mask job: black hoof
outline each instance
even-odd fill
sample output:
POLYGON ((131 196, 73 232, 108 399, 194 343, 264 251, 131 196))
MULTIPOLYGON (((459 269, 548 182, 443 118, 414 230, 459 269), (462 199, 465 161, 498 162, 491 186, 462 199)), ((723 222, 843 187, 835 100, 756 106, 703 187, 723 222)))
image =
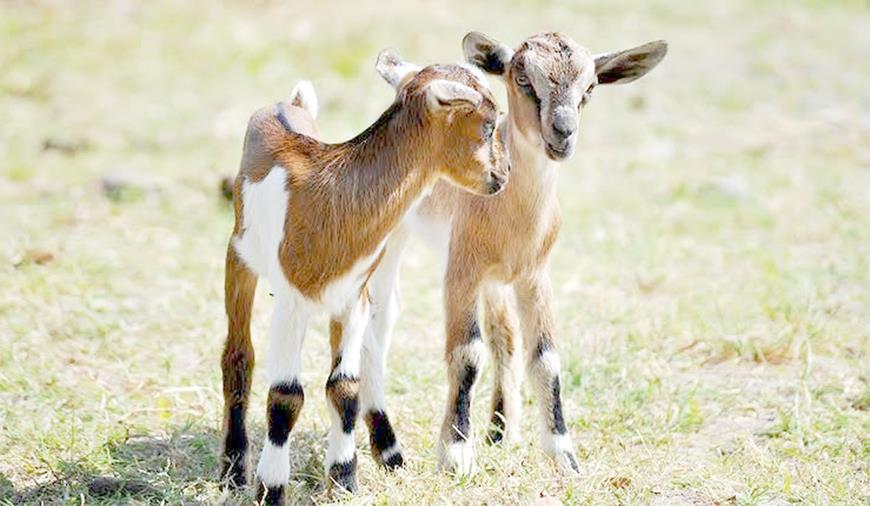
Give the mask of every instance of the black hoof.
POLYGON ((236 458, 225 457, 220 477, 226 488, 230 490, 236 490, 245 487, 247 483, 247 475, 244 463, 244 456, 236 458))
POLYGON ((383 466, 389 471, 392 471, 404 465, 404 461, 403 457, 401 453, 395 453, 383 462, 383 466))
POLYGON ((350 462, 335 463, 330 466, 329 473, 329 478, 331 482, 351 493, 356 492, 357 488, 356 474, 357 462, 356 455, 350 462))
POLYGON ((283 485, 272 487, 267 487, 262 482, 258 482, 257 503, 259 505, 267 505, 271 506, 278 505, 283 505, 284 487, 283 485))

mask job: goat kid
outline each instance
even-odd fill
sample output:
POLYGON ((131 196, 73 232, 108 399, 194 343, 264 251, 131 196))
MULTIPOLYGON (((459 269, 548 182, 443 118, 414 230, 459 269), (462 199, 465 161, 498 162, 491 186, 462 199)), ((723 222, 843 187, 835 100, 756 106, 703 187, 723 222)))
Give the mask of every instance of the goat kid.
POLYGON ((223 475, 231 487, 246 484, 247 435, 245 425, 254 359, 250 333, 251 310, 258 276, 268 279, 275 298, 267 363, 270 386, 267 410, 267 434, 256 473, 262 488, 258 495, 269 503, 282 502, 284 486, 290 478, 288 438, 302 408, 304 396, 300 379, 302 343, 309 318, 317 312, 327 312, 333 319, 330 325, 332 367, 326 386, 331 422, 325 466, 329 480, 352 492, 356 487, 356 458, 354 431, 360 394, 362 336, 370 320, 369 278, 385 254, 385 246, 391 232, 438 179, 479 195, 494 195, 507 181, 508 166, 504 146, 494 133, 499 111, 483 76, 459 65, 433 65, 419 71, 375 123, 350 141, 331 145, 316 140, 316 100, 309 85, 301 85, 288 104, 281 103, 257 111, 249 121, 239 173, 234 182, 235 225, 227 250, 225 290, 228 332, 222 359, 225 404, 224 427, 223 475))
MULTIPOLYGON (((481 370, 485 337, 496 369, 489 440, 516 439, 519 415, 521 370, 517 363, 518 351, 524 343, 525 363, 540 411, 543 447, 564 471, 578 471, 578 464, 562 411, 559 357, 557 353, 548 260, 561 220, 557 196, 558 162, 571 158, 577 141, 581 113, 596 85, 626 83, 638 79, 655 67, 666 54, 666 42, 660 41, 613 53, 594 55, 562 33, 543 33, 524 40, 516 50, 474 31, 462 40, 467 62, 502 79, 507 89, 508 112, 498 124, 511 158, 511 184, 496 197, 485 199, 462 193, 439 183, 387 242, 386 254, 371 278, 374 313, 365 347, 377 363, 367 368, 362 380, 364 389, 378 391, 368 416, 389 427, 382 396, 384 362, 392 330, 398 315, 398 268, 409 230, 417 233, 447 257, 445 280, 446 334, 449 392, 438 448, 441 467, 459 474, 470 474, 474 467, 473 433, 470 414, 473 388, 481 370)), ((378 64, 378 71, 400 94, 418 67, 398 60, 378 64)), ((383 452, 372 438, 372 454, 383 452)), ((399 447, 392 436, 393 448, 399 447)))

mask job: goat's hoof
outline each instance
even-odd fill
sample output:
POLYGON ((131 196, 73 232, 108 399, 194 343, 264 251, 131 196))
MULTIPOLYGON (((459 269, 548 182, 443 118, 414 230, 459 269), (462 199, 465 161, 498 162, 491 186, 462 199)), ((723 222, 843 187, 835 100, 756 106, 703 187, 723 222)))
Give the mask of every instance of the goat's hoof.
POLYGON ((348 492, 352 493, 356 492, 357 488, 356 472, 357 470, 357 459, 355 455, 352 460, 347 462, 336 462, 329 466, 328 477, 331 483, 340 487, 348 492))
POLYGON ((261 505, 273 506, 284 505, 284 491, 285 487, 284 485, 272 486, 267 486, 261 482, 258 482, 258 489, 256 497, 256 504, 261 505))
POLYGON ((474 446, 472 441, 468 440, 448 443, 442 447, 439 468, 444 471, 460 477, 473 475, 476 469, 474 458, 474 446))
POLYGON ((580 471, 578 461, 573 451, 572 450, 558 452, 554 457, 557 466, 562 474, 569 475, 579 474, 580 471))
POLYGON ((247 483, 247 477, 246 468, 242 461, 233 461, 225 460, 221 471, 220 478, 223 485, 227 490, 237 490, 245 487, 247 483))

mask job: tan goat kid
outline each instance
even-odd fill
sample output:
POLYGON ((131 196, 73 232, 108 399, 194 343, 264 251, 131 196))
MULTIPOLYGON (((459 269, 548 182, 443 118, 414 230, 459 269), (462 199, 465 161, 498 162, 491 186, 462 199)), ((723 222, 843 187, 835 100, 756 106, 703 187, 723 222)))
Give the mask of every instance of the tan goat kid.
MULTIPOLYGON (((490 439, 496 441, 517 436, 520 370, 516 366, 517 350, 525 347, 525 364, 540 411, 543 447, 563 469, 577 471, 578 465, 562 411, 559 358, 557 354, 550 282, 547 266, 549 254, 560 228, 560 211, 557 196, 558 162, 569 158, 574 151, 581 113, 596 85, 631 82, 649 72, 666 54, 667 46, 662 40, 622 51, 595 56, 566 36, 555 32, 536 35, 523 41, 516 50, 475 31, 463 38, 463 49, 468 62, 505 81, 509 110, 499 125, 511 159, 511 184, 498 196, 486 199, 464 194, 440 183, 393 235, 386 247, 386 255, 371 278, 372 302, 377 311, 373 316, 371 341, 364 344, 367 353, 376 363, 366 368, 362 388, 373 393, 362 404, 372 435, 372 454, 401 455, 384 406, 383 385, 384 361, 392 329, 398 314, 397 269, 409 230, 417 232, 446 255, 445 296, 449 394, 439 442, 440 465, 463 475, 473 470, 473 435, 470 414, 473 387, 481 369, 484 347, 481 326, 493 357, 495 376, 490 439)), ((401 93, 416 68, 395 58, 379 61, 378 72, 401 93)))
POLYGON ((245 426, 254 356, 250 333, 251 309, 258 276, 268 279, 275 299, 267 367, 270 384, 267 412, 268 432, 256 472, 267 503, 280 502, 290 475, 288 438, 304 402, 300 379, 302 342, 310 315, 325 311, 334 319, 329 331, 333 365, 326 386, 331 422, 325 466, 329 479, 348 490, 356 488, 356 461, 354 426, 357 413, 363 334, 370 318, 367 282, 382 257, 390 234, 425 192, 441 177, 464 190, 483 195, 495 195, 506 182, 508 170, 504 147, 494 132, 498 109, 483 76, 459 65, 433 65, 417 73, 383 115, 359 136, 341 144, 326 144, 316 140, 312 91, 296 93, 290 105, 281 103, 256 112, 248 124, 240 170, 234 185, 235 226, 227 251, 225 291, 228 333, 222 361, 225 400, 223 472, 230 485, 245 484, 248 441, 245 426))

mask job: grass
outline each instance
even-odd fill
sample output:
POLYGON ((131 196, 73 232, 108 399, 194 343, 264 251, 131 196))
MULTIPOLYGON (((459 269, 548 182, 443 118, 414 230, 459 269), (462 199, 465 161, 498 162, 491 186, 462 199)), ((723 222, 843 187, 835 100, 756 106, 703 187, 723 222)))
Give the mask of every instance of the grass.
MULTIPOLYGON (((251 110, 286 95, 299 78, 313 79, 322 103, 322 129, 327 140, 345 139, 371 122, 390 100, 390 91, 372 69, 377 50, 390 45, 415 62, 457 61, 462 34, 475 28, 513 43, 534 32, 560 29, 597 52, 668 38, 672 50, 660 68, 638 83, 599 91, 584 115, 579 153, 560 172, 565 223, 552 263, 564 375, 566 417, 582 460, 580 477, 560 477, 537 448, 533 427, 526 426, 527 441, 512 448, 479 448, 480 473, 462 481, 436 472, 433 449, 445 392, 440 286, 429 251, 415 245, 403 269, 404 308, 390 359, 388 398, 409 467, 387 476, 362 451, 359 494, 352 498, 331 495, 321 487, 327 415, 321 392, 329 362, 324 320, 318 321, 306 340, 304 382, 311 394, 293 440, 293 502, 529 504, 544 494, 568 504, 866 504, 870 499, 870 273, 870 59, 870 12, 865 1, 550 2, 406 2, 389 10, 375 2, 342 3, 340 15, 310 3, 226 2, 204 9, 185 2, 5 2, 0 5, 0 350, 0 504, 245 503, 250 498, 223 495, 216 481, 221 409, 219 358, 223 338, 222 267, 232 212, 219 196, 219 179, 237 166, 244 124, 251 110)), ((263 353, 270 302, 264 287, 258 297, 254 330, 257 349, 263 353)), ((259 367, 251 416, 257 442, 263 430, 264 375, 259 367)), ((474 418, 483 431, 490 389, 488 375, 476 391, 474 418)))

